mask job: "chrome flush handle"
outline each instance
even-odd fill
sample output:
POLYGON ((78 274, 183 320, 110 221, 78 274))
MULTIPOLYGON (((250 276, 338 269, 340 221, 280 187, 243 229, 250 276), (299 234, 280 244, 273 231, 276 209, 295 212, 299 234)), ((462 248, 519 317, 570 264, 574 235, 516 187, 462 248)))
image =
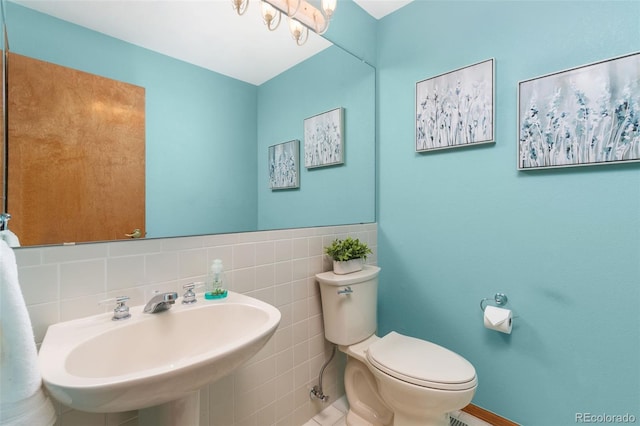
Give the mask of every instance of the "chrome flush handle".
POLYGON ((337 291, 337 294, 340 294, 349 295, 354 292, 350 286, 348 286, 343 289, 337 291))

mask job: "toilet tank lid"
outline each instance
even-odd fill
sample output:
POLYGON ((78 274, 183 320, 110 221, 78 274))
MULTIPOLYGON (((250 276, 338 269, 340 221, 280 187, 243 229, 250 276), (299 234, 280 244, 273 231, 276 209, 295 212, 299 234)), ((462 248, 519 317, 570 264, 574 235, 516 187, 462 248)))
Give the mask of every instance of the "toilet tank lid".
POLYGON ((477 382, 475 368, 465 359, 456 353, 438 345, 430 342, 400 334, 396 332, 392 332, 370 345, 367 352, 367 358, 374 367, 398 379, 420 386, 444 390, 465 390, 476 386, 477 382))
POLYGON ((341 286, 354 284, 366 281, 375 278, 379 273, 380 269, 378 266, 370 265, 363 265, 363 270, 343 275, 335 274, 331 271, 316 274, 316 277, 321 284, 324 284, 336 286, 341 286))

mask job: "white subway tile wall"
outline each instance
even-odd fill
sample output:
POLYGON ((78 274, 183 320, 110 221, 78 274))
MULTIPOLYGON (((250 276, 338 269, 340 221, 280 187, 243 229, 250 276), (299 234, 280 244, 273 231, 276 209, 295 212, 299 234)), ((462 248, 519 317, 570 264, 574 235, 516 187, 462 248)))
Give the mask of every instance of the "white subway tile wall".
MULTIPOLYGON (((367 242, 373 251, 366 263, 377 264, 377 224, 364 224, 331 227, 306 228, 244 233, 102 243, 67 246, 22 248, 16 251, 20 282, 38 344, 44 337, 48 326, 54 323, 106 312, 111 309, 112 305, 97 305, 100 300, 122 295, 130 296, 130 306, 144 304, 156 290, 183 292, 182 285, 194 281, 204 281, 212 261, 217 258, 223 260, 228 289, 254 297, 276 306, 282 313, 281 323, 273 337, 260 352, 236 372, 200 390, 201 426, 301 426, 327 406, 309 399, 309 390, 317 383, 319 371, 331 352, 331 345, 324 340, 320 293, 314 274, 332 269, 331 261, 323 254, 323 248, 336 238, 352 236, 367 242)), ((58 414, 57 426, 94 426, 137 425, 137 412, 102 414, 78 412, 56 403, 58 414)), ((344 354, 338 355, 325 371, 323 389, 332 402, 343 395, 344 354)))

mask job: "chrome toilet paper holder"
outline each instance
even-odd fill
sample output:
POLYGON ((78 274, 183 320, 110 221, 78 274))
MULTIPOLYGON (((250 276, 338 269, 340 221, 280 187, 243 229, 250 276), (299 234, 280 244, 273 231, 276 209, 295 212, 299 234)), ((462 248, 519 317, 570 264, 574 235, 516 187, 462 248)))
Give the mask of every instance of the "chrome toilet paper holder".
POLYGON ((506 294, 502 293, 496 293, 493 298, 483 298, 480 302, 480 306, 482 311, 484 312, 486 308, 486 303, 489 301, 493 300, 497 306, 503 306, 508 302, 508 298, 506 294))

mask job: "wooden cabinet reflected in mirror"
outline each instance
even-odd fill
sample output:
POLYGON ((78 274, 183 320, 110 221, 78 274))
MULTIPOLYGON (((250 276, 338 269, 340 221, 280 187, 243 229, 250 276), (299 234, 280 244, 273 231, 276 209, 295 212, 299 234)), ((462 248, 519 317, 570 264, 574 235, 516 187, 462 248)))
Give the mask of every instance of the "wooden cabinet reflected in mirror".
POLYGON ((8 71, 8 201, 7 210, 12 213, 11 230, 19 236, 22 245, 39 245, 66 242, 79 242, 127 239, 134 229, 140 229, 141 236, 145 236, 145 89, 140 87, 9 52, 7 61, 8 71))

